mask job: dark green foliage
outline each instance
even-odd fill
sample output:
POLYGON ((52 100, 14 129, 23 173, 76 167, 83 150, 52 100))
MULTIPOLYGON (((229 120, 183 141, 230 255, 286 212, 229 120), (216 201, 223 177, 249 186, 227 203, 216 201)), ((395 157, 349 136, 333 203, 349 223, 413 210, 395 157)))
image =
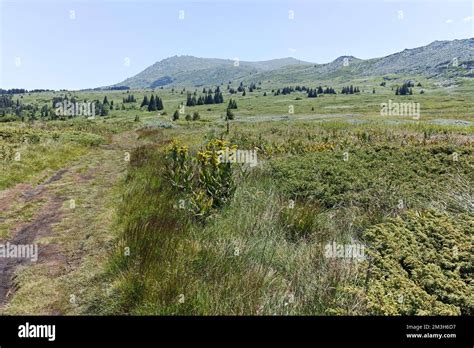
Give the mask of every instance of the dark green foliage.
POLYGON ((237 109, 237 104, 235 100, 231 99, 230 98, 227 109, 237 109))
MULTIPOLYGON (((192 94, 188 92, 187 96, 186 105, 190 107, 198 105, 217 104, 223 103, 224 101, 222 93, 219 87, 217 87, 213 95, 213 93, 211 88, 206 91, 208 92, 204 96, 200 96, 196 99, 196 93, 192 94)), ((204 87, 203 91, 207 90, 205 88, 204 87)))
POLYGON ((136 102, 136 100, 133 94, 129 94, 126 98, 123 98, 123 103, 132 103, 136 102))
POLYGON ((149 98, 145 95, 143 100, 140 106, 140 107, 147 106, 148 106, 149 102, 148 99, 149 98))
POLYGON ((232 120, 234 119, 234 115, 231 109, 229 107, 226 111, 226 120, 232 120))
POLYGON ((173 121, 179 120, 179 112, 180 111, 176 110, 173 115, 173 121))
POLYGON ((395 95, 412 95, 413 93, 412 88, 409 87, 414 85, 412 84, 414 83, 409 83, 405 82, 401 87, 397 87, 395 95))
POLYGON ((308 98, 316 98, 317 96, 317 94, 316 89, 309 89, 307 93, 308 98))
POLYGON ((355 86, 351 85, 342 88, 341 94, 350 94, 359 93, 360 91, 358 87, 353 87, 355 86))
POLYGON ((150 99, 150 101, 148 105, 148 111, 156 111, 157 109, 156 99, 155 98, 153 94, 150 99))

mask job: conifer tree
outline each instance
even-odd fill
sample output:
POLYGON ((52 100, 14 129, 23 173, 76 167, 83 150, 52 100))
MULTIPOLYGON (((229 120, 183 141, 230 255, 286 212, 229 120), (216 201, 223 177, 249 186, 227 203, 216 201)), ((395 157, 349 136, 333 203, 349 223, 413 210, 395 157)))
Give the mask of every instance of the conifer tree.
POLYGON ((175 121, 179 119, 179 112, 180 111, 176 110, 173 115, 173 121, 175 121))
POLYGON ((148 111, 156 111, 157 109, 156 100, 153 94, 152 93, 148 107, 148 111))
POLYGON ((140 107, 147 106, 148 106, 149 102, 147 96, 145 95, 140 107))
POLYGON ((164 108, 164 106, 161 98, 157 96, 156 98, 157 110, 163 110, 164 108))
POLYGON ((228 108, 226 112, 226 120, 232 120, 234 119, 234 115, 230 108, 228 108))

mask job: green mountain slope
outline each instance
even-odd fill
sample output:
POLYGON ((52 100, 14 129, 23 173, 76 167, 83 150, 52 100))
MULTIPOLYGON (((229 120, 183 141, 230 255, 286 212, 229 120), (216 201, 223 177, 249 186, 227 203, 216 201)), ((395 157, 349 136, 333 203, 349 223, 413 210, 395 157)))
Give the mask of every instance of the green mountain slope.
POLYGON ((410 49, 383 57, 364 60, 349 56, 342 56, 327 64, 317 64, 301 61, 294 58, 286 58, 257 62, 240 61, 237 65, 234 59, 199 58, 191 56, 174 56, 155 63, 138 74, 113 86, 127 86, 131 88, 154 88, 162 86, 189 86, 212 85, 223 83, 229 81, 277 81, 283 83, 298 83, 337 78, 349 78, 369 76, 380 76, 394 74, 405 74, 435 76, 473 76, 474 62, 474 38, 469 39, 446 41, 436 41, 426 46, 410 49))

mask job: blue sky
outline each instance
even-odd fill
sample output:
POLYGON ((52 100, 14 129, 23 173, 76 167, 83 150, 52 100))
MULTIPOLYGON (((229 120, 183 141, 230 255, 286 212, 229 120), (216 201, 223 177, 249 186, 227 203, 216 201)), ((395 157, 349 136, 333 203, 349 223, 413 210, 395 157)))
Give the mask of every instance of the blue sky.
POLYGON ((448 40, 474 37, 474 1, 434 0, 389 1, 361 0, 330 1, 302 0, 297 1, 275 0, 159 0, 155 1, 105 0, 0 0, 0 88, 19 88, 80 89, 114 84, 134 75, 155 62, 170 56, 187 54, 201 57, 236 58, 253 61, 292 56, 299 59, 319 63, 326 63, 342 55, 351 55, 361 58, 373 58, 424 45, 436 40, 448 40), (184 19, 180 19, 180 11, 184 11, 184 19), (289 18, 292 10, 295 18, 289 18))

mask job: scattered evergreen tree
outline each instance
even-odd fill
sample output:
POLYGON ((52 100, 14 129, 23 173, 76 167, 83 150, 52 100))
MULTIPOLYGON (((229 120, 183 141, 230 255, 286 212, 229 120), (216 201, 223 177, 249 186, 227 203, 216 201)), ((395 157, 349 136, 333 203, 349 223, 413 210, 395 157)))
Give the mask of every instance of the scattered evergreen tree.
POLYGON ((107 104, 102 104, 100 107, 100 116, 107 116, 109 112, 109 105, 107 104))
POLYGON ((221 92, 220 91, 219 87, 218 87, 215 92, 214 95, 214 99, 213 97, 214 104, 216 104, 223 103, 224 100, 221 92))
POLYGON ((132 103, 136 102, 136 100, 133 94, 129 94, 126 98, 123 98, 123 103, 132 103))
POLYGON ((234 115, 231 109, 229 107, 226 112, 226 120, 232 120, 234 119, 234 115))
POLYGON ((359 93, 360 91, 361 90, 357 87, 353 87, 355 86, 351 85, 342 88, 341 94, 350 94, 359 93))
POLYGON ((163 102, 161 98, 158 96, 157 95, 155 99, 156 101, 157 110, 163 110, 164 108, 163 102))
POLYGON ((149 102, 148 99, 149 98, 145 95, 140 107, 147 106, 148 106, 149 102))
POLYGON ((237 109, 237 104, 235 100, 231 99, 230 98, 228 105, 228 107, 226 108, 231 109, 237 109))
POLYGON ((179 120, 179 112, 180 111, 176 110, 173 115, 173 121, 179 120))
POLYGON ((156 99, 155 98, 153 94, 152 93, 149 104, 148 105, 148 110, 149 112, 154 111, 158 110, 157 109, 156 99))
POLYGON ((413 94, 412 88, 409 87, 414 83, 405 82, 401 87, 397 87, 397 89, 395 94, 398 95, 409 95, 413 94))
POLYGON ((317 93, 316 89, 309 89, 307 93, 308 98, 315 98, 317 97, 317 93))

